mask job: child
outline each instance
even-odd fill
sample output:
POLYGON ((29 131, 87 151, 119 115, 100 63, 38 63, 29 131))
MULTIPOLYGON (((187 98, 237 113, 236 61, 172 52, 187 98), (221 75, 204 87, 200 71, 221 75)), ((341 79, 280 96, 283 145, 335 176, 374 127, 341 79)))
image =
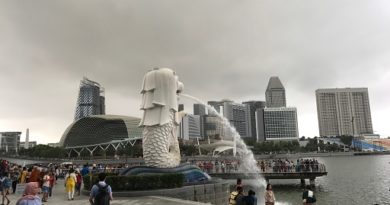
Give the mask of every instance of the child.
POLYGON ((46 171, 44 177, 43 175, 43 180, 42 189, 43 193, 42 202, 47 202, 49 194, 50 182, 50 178, 49 173, 50 172, 46 171))

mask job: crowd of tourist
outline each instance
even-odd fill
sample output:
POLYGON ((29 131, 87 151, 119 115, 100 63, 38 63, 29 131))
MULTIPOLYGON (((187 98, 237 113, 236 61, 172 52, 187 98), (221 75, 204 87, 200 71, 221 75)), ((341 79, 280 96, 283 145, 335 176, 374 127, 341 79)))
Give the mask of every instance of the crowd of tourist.
POLYGON ((297 159, 296 161, 287 159, 275 159, 271 160, 264 160, 258 161, 258 165, 263 173, 268 172, 313 172, 320 171, 320 166, 319 162, 315 159, 297 159))
MULTIPOLYGON (((78 165, 70 163, 41 165, 31 165, 27 167, 11 163, 6 160, 0 159, 0 182, 1 204, 2 205, 11 203, 10 199, 8 198, 9 194, 16 194, 17 186, 21 186, 24 190, 20 199, 15 203, 18 205, 40 205, 44 202, 47 202, 52 195, 54 186, 57 182, 58 178, 64 178, 64 187, 66 191, 68 200, 74 200, 75 195, 80 195, 82 186, 83 176, 84 176, 90 173, 95 174, 117 173, 124 168, 131 166, 136 166, 140 165, 139 163, 125 164, 92 164, 78 165)), ((90 200, 92 200, 92 201, 96 200, 96 196, 90 200)))
MULTIPOLYGON (((19 165, 13 164, 6 160, 0 160, 0 190, 2 198, 2 204, 10 204, 11 202, 8 197, 9 194, 15 194, 18 185, 24 188, 23 196, 17 203, 17 205, 30 204, 34 205, 42 202, 46 202, 52 196, 53 188, 56 183, 58 177, 65 177, 65 185, 69 200, 73 200, 75 192, 80 195, 82 180, 82 173, 79 169, 75 169, 71 166, 50 165, 48 166, 35 166, 23 167, 19 165), (42 194, 42 199, 37 195, 42 194), (39 201, 39 203, 35 203, 34 201, 39 201)), ((88 167, 88 171, 84 170, 84 174, 90 173, 88 167)))
MULTIPOLYGON (((2 199, 2 205, 11 203, 7 195, 15 193, 18 185, 24 186, 23 196, 15 203, 18 205, 27 205, 25 204, 39 205, 49 200, 52 195, 54 186, 57 182, 58 178, 64 178, 64 187, 66 191, 68 200, 74 200, 75 195, 80 195, 83 177, 90 173, 99 175, 100 182, 92 188, 91 197, 90 201, 94 202, 98 200, 95 196, 98 190, 102 189, 107 186, 104 181, 106 173, 118 173, 124 168, 141 165, 139 164, 110 164, 106 165, 100 164, 85 165, 63 164, 57 165, 51 164, 47 166, 36 166, 24 167, 11 163, 6 160, 0 160, 0 188, 2 199)), ((299 159, 295 160, 283 159, 265 159, 257 161, 260 172, 312 172, 321 170, 320 163, 315 159, 299 159)), ((187 161, 196 165, 206 172, 210 173, 214 172, 221 173, 228 173, 240 171, 240 162, 237 160, 219 160, 197 161, 187 161)), ((250 190, 245 194, 241 180, 237 180, 236 188, 231 194, 229 200, 229 204, 256 204, 257 199, 253 190, 250 190)), ((267 204, 274 204, 275 198, 270 183, 266 189, 264 197, 267 204)), ((306 204, 310 204, 313 193, 309 188, 304 194, 303 199, 306 204)), ((106 200, 112 200, 112 191, 109 187, 109 194, 106 200)))
MULTIPOLYGON (((311 172, 322 171, 322 165, 315 159, 299 159, 295 160, 285 159, 265 159, 257 161, 257 165, 262 173, 269 173, 274 172, 272 173, 287 172, 311 172)), ((211 173, 228 173, 235 172, 239 171, 240 167, 240 160, 207 160, 199 161, 191 160, 190 163, 196 165, 201 168, 204 172, 211 173)))
POLYGON ((198 167, 202 169, 202 171, 209 173, 215 172, 218 173, 230 173, 236 171, 238 171, 239 165, 240 167, 240 162, 236 160, 216 160, 210 161, 212 160, 208 161, 191 161, 190 163, 197 165, 198 167))

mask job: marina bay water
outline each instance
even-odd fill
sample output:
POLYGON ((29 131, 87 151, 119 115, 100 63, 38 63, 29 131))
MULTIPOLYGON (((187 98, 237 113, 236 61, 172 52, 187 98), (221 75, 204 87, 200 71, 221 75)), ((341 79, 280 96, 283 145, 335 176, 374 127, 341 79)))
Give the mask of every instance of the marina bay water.
MULTIPOLYGON (((317 205, 335 205, 339 204, 348 205, 375 205, 390 204, 390 155, 372 155, 368 156, 349 156, 327 157, 319 157, 315 159, 325 164, 328 172, 327 176, 316 178, 316 183, 315 194, 317 198, 317 205)), ((289 205, 302 204, 302 195, 303 189, 301 188, 299 180, 270 180, 277 200, 276 204, 283 205, 289 205)), ((264 190, 256 190, 256 195, 260 199, 258 204, 264 204, 263 199, 264 190)), ((244 184, 248 182, 244 179, 244 184)))

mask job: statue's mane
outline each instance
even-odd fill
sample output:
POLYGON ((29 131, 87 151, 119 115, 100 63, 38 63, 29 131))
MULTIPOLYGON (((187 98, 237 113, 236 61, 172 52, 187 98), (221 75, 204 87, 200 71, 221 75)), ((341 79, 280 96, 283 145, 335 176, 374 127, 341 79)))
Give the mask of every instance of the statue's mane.
POLYGON ((170 110, 177 111, 178 107, 177 98, 177 92, 180 88, 178 78, 175 74, 175 72, 168 68, 162 68, 158 69, 155 69, 146 73, 143 82, 141 93, 143 95, 142 99, 141 108, 144 112, 144 114, 140 124, 140 126, 144 126, 161 125, 169 122, 169 114, 170 110))

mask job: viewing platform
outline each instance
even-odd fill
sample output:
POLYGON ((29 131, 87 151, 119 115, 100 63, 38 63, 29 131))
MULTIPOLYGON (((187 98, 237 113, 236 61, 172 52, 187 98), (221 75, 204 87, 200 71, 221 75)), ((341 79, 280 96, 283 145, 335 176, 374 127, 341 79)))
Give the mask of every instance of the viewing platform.
MULTIPOLYGON (((314 168, 315 169, 309 168, 308 169, 302 168, 298 169, 294 169, 286 171, 285 170, 276 168, 269 171, 261 172, 261 175, 268 181, 271 179, 300 179, 303 186, 305 183, 305 179, 309 179, 310 185, 314 186, 316 176, 317 177, 326 176, 327 174, 326 168, 324 164, 318 164, 318 167, 314 168), (277 170, 279 171, 272 171, 277 170)), ((224 172, 220 171, 218 172, 212 171, 208 174, 213 177, 216 177, 224 179, 253 179, 257 177, 257 173, 243 173, 239 171, 229 170, 229 172, 224 172)))

